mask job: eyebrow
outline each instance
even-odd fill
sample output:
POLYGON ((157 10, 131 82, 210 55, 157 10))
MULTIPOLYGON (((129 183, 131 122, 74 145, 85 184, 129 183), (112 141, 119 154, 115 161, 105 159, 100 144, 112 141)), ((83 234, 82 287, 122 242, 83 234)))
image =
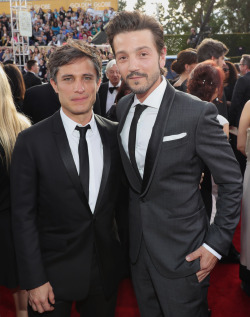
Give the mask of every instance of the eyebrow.
MULTIPOLYGON (((72 77, 76 75, 74 74, 65 74, 61 76, 61 78, 70 77, 72 77)), ((80 76, 83 76, 94 77, 94 75, 90 73, 85 73, 80 76)))
MULTIPOLYGON (((142 46, 137 48, 136 47, 136 52, 141 51, 139 50, 147 49, 152 50, 150 47, 146 46, 142 46)), ((116 56, 118 54, 122 54, 123 52, 123 54, 127 52, 123 50, 116 52, 116 56)))

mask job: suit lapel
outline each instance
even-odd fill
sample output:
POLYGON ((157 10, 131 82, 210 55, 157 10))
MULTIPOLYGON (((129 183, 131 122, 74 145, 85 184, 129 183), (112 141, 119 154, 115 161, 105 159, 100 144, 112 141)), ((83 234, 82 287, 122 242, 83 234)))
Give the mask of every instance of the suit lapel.
POLYGON ((111 160, 110 143, 108 137, 108 132, 104 122, 96 115, 95 114, 95 118, 100 135, 102 141, 103 147, 103 170, 101 182, 97 200, 95 209, 95 213, 97 209, 98 210, 99 205, 101 201, 107 182, 110 170, 111 160))
POLYGON ((133 102, 134 96, 134 94, 130 94, 127 100, 121 104, 121 108, 123 112, 119 123, 118 130, 118 142, 120 150, 122 162, 123 162, 124 168, 131 186, 135 191, 140 192, 141 192, 141 185, 139 180, 135 172, 127 155, 123 147, 121 138, 120 134, 122 130, 127 117, 127 115, 133 102))
POLYGON ((85 196, 81 185, 79 176, 77 172, 73 157, 70 148, 65 130, 60 116, 60 112, 58 110, 53 116, 53 124, 55 137, 59 152, 65 167, 70 178, 80 198, 89 211, 91 215, 92 215, 86 196, 85 196))
POLYGON ((175 96, 175 89, 168 82, 159 110, 152 132, 151 138, 150 138, 146 155, 144 170, 144 175, 142 185, 142 190, 141 192, 144 197, 149 187, 153 177, 157 163, 160 151, 162 146, 163 138, 170 111, 172 107, 173 100, 175 96))

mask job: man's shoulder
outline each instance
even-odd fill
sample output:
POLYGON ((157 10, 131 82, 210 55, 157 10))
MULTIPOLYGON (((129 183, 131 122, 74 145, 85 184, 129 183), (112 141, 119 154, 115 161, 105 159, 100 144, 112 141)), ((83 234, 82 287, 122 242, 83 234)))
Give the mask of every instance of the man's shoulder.
POLYGON ((40 85, 31 87, 26 90, 26 95, 31 95, 35 94, 33 95, 39 94, 38 97, 41 94, 48 92, 53 91, 53 89, 50 85, 50 84, 47 83, 47 84, 40 85))
POLYGON ((96 121, 100 124, 101 124, 110 131, 111 131, 111 132, 116 130, 118 126, 118 123, 105 118, 102 116, 95 114, 96 121))
POLYGON ((43 120, 33 125, 19 133, 19 135, 25 137, 25 138, 29 138, 35 136, 44 138, 46 134, 51 132, 52 128, 52 124, 54 119, 55 119, 55 116, 58 116, 58 112, 50 117, 43 120))
POLYGON ((99 90, 100 91, 108 90, 109 82, 105 82, 101 84, 99 90))

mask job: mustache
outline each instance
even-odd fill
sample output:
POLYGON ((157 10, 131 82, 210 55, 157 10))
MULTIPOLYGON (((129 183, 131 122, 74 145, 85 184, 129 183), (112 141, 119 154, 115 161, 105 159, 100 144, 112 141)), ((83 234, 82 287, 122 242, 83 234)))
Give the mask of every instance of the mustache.
POLYGON ((126 79, 129 79, 135 76, 144 77, 148 77, 147 74, 142 73, 138 72, 133 72, 126 76, 126 79))

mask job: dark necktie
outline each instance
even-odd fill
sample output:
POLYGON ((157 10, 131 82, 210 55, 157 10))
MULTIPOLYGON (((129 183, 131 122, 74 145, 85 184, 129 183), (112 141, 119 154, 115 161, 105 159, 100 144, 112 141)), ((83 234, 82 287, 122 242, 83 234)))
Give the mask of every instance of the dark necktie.
POLYGON ((90 130, 90 125, 88 125, 84 127, 75 126, 77 127, 75 129, 79 131, 80 135, 78 150, 79 154, 79 174, 81 183, 85 194, 88 201, 89 195, 89 163, 88 148, 86 138, 86 133, 89 128, 90 130))
POLYGON ((136 161, 135 154, 136 135, 137 125, 139 119, 142 113, 147 107, 147 106, 139 104, 137 104, 135 108, 135 110, 134 115, 132 120, 130 129, 129 134, 128 147, 130 159, 132 165, 140 181, 142 181, 141 175, 140 175, 136 161))
POLYGON ((120 87, 109 87, 109 91, 112 95, 113 93, 113 91, 118 89, 120 87))

